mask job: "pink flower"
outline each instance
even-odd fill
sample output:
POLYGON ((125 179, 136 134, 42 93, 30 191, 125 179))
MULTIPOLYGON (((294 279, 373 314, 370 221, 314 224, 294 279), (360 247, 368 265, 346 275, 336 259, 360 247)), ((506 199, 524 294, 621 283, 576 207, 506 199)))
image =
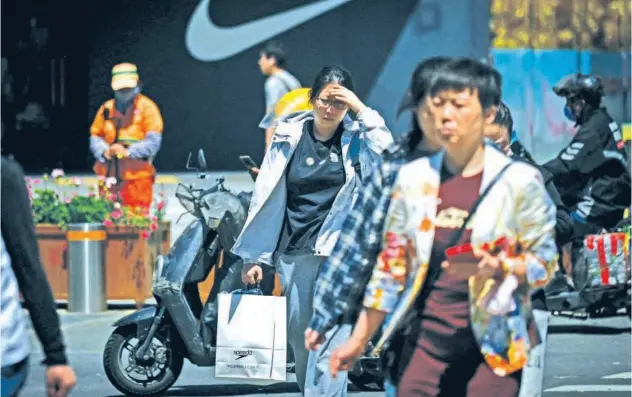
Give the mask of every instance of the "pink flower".
POLYGON ((28 183, 31 183, 32 182, 32 178, 28 177, 25 177, 25 181, 28 183))
POLYGON ((31 182, 36 185, 41 183, 41 180, 39 179, 35 179, 31 182))
POLYGON ((158 221, 158 217, 156 216, 152 216, 151 220, 152 222, 156 222, 158 221))
POLYGON ((95 196, 95 193, 93 192, 89 192, 88 194, 88 198, 89 197, 91 198, 95 196))
POLYGON ((152 222, 150 226, 150 228, 152 231, 156 231, 158 228, 158 227, 157 223, 152 222))
POLYGON ((54 179, 60 178, 65 176, 65 174, 63 170, 61 169, 54 169, 51 173, 51 177, 56 178, 54 179))
POLYGON ((158 211, 162 211, 165 207, 166 204, 165 201, 161 201, 157 203, 157 209, 158 211))
POLYGON ((107 196, 107 200, 114 201, 117 199, 117 195, 112 193, 107 196))
POLYGON ((143 230, 141 235, 143 239, 148 239, 150 237, 151 233, 147 230, 143 230))
POLYGON ((66 204, 70 204, 71 200, 71 198, 66 198, 65 201, 66 204))
POLYGON ((117 220, 115 219, 120 219, 123 215, 122 211, 117 209, 117 210, 112 211, 110 214, 111 218, 117 220))
POLYGON ((112 226, 113 226, 113 222, 111 220, 107 219, 105 220, 104 220, 102 224, 107 227, 112 226))
POLYGON ((81 179, 77 177, 73 177, 71 182, 73 185, 77 187, 81 185, 82 183, 81 179))

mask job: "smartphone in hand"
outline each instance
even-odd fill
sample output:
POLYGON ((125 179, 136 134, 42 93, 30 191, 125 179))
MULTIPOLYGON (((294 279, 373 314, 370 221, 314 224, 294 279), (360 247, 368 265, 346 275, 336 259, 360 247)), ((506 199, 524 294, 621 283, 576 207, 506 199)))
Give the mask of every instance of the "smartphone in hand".
POLYGON ((246 169, 257 168, 258 168, 257 164, 254 161, 249 155, 242 155, 238 157, 242 163, 245 167, 246 169))
POLYGON ((254 161, 249 155, 243 155, 239 156, 239 158, 242 163, 248 171, 251 177, 254 181, 256 181, 258 174, 259 168, 254 161))

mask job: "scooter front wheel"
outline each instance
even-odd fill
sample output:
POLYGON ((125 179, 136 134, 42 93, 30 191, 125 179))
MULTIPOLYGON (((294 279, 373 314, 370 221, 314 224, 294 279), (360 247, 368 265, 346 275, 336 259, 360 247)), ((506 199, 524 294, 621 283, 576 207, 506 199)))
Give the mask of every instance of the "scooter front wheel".
POLYGON ((148 350, 149 358, 141 361, 136 359, 134 354, 142 342, 137 338, 135 326, 124 326, 114 330, 106 344, 103 356, 104 369, 109 380, 116 389, 128 396, 149 397, 161 395, 175 383, 182 370, 184 358, 173 351, 164 337, 158 333, 154 337, 148 350))

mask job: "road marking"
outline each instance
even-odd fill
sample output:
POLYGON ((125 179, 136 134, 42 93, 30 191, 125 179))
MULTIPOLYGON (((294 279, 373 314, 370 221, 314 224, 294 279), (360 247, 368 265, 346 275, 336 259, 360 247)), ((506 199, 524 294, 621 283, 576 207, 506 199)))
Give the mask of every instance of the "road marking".
POLYGON ((606 376, 602 377, 602 379, 632 379, 632 372, 622 372, 624 373, 620 373, 606 376))
POLYGON ((565 385, 544 390, 547 392, 624 392, 628 392, 632 391, 632 385, 565 385))

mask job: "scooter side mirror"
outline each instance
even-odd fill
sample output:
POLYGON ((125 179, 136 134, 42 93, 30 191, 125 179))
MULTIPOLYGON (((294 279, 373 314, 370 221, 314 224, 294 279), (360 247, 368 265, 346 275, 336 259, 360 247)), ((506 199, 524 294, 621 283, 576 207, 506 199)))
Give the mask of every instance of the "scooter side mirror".
POLYGON ((198 169, 195 167, 191 165, 192 155, 192 154, 193 153, 189 152, 187 159, 185 168, 188 170, 193 170, 197 171, 198 169))
POLYGON ((203 149, 199 149, 198 154, 198 163, 199 171, 204 172, 208 171, 207 170, 207 164, 205 156, 203 149))

